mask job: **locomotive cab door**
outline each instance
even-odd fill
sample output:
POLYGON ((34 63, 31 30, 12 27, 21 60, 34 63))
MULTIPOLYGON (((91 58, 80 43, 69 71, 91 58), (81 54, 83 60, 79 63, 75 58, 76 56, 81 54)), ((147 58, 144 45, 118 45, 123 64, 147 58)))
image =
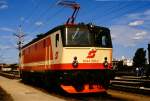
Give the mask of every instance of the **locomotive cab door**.
POLYGON ((59 30, 53 33, 55 34, 52 34, 52 42, 53 46, 52 50, 53 48, 53 54, 54 58, 53 61, 54 59, 54 64, 59 64, 61 61, 62 51, 63 45, 62 44, 61 31, 59 30))

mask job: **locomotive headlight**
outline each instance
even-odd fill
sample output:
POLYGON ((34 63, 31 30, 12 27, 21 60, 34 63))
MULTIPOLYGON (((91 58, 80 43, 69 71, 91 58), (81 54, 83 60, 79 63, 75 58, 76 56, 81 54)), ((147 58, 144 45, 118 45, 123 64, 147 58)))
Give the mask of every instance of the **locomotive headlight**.
POLYGON ((104 60, 103 64, 106 70, 108 68, 108 64, 107 57, 105 57, 104 60))
POLYGON ((79 67, 78 66, 78 61, 76 56, 72 59, 74 59, 72 63, 72 66, 75 68, 79 67))

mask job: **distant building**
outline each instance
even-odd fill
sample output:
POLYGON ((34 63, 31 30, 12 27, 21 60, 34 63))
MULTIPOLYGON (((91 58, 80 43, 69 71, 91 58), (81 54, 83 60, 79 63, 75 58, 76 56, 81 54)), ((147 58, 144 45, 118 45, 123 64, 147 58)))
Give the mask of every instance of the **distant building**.
POLYGON ((2 70, 2 68, 7 64, 1 63, 0 63, 0 70, 2 70))
POLYGON ((124 59, 123 61, 123 65, 129 66, 133 66, 133 60, 131 59, 124 59))
POLYGON ((128 60, 125 56, 121 56, 123 57, 119 60, 120 59, 113 59, 112 63, 113 67, 113 69, 117 69, 118 65, 119 62, 119 65, 126 66, 130 66, 128 67, 133 66, 133 60, 129 58, 128 60), (123 64, 120 64, 121 63, 123 64))
POLYGON ((125 60, 126 59, 125 56, 122 56, 121 60, 125 60))
POLYGON ((7 71, 18 70, 18 66, 19 68, 18 64, 0 64, 0 71, 7 71))

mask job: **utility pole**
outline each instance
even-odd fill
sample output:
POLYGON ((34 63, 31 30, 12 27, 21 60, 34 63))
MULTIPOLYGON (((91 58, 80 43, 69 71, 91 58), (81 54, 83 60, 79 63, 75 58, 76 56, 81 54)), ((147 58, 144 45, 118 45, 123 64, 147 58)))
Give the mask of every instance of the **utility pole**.
POLYGON ((148 45, 148 55, 149 67, 150 65, 150 42, 148 45))
POLYGON ((20 75, 21 73, 21 49, 23 45, 25 34, 23 33, 21 25, 20 24, 17 32, 17 33, 12 34, 17 37, 17 43, 18 49, 17 47, 18 51, 18 56, 19 60, 18 58, 19 70, 19 76, 22 76, 20 75))
POLYGON ((146 76, 149 77, 150 73, 150 42, 148 45, 148 58, 149 64, 148 68, 146 72, 146 76))

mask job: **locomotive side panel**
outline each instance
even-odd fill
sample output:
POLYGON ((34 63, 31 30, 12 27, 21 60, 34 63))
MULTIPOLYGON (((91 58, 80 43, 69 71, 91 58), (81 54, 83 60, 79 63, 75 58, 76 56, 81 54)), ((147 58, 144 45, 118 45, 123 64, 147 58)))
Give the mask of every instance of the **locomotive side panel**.
POLYGON ((62 50, 62 46, 63 48, 61 37, 61 32, 59 31, 57 31, 52 34, 41 40, 39 40, 39 41, 32 44, 26 48, 22 50, 21 61, 21 66, 23 70, 28 71, 41 71, 50 70, 52 65, 55 64, 59 64, 61 62, 62 50))
POLYGON ((22 57, 23 57, 22 64, 24 70, 27 71, 36 70, 34 71, 41 70, 42 70, 42 67, 40 67, 45 65, 45 61, 44 63, 45 59, 46 51, 46 47, 44 47, 44 41, 42 41, 44 40, 40 41, 36 43, 29 46, 23 50, 22 57))
POLYGON ((60 64, 62 60, 62 53, 63 49, 62 51, 63 47, 62 42, 61 32, 59 31, 54 32, 51 36, 51 40, 52 50, 53 54, 52 52, 53 58, 51 62, 51 65, 56 64, 60 64))

